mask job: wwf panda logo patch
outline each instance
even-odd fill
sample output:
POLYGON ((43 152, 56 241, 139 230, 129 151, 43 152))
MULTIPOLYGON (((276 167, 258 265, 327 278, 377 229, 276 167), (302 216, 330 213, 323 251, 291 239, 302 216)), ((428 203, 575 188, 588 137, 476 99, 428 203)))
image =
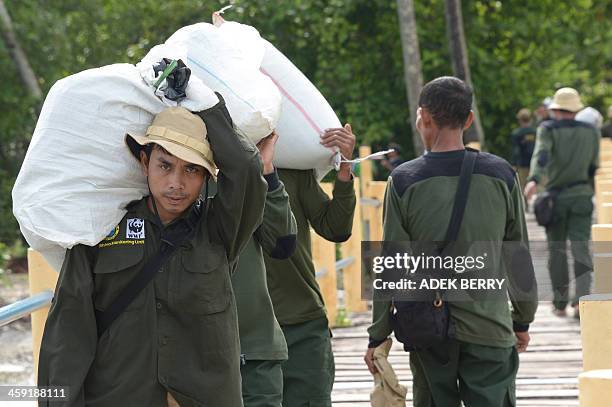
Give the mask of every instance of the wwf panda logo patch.
POLYGON ((139 218, 130 218, 132 219, 127 219, 126 238, 131 239, 144 239, 145 237, 144 220, 139 218))

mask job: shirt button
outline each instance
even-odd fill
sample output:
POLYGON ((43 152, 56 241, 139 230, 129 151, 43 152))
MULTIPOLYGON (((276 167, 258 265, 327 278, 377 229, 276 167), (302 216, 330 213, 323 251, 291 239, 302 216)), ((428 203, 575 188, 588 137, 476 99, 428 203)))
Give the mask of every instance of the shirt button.
POLYGON ((158 270, 159 273, 163 273, 164 272, 164 268, 163 267, 158 270))
POLYGON ((162 304, 159 302, 158 301, 156 305, 157 309, 161 309, 162 308, 162 304))

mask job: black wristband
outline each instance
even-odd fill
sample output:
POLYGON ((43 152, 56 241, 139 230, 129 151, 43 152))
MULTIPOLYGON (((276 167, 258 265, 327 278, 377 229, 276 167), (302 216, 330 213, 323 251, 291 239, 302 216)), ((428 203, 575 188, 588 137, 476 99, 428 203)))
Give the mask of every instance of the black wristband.
POLYGON ((524 324, 513 321, 513 331, 516 332, 527 332, 529 329, 529 324, 524 324))
POLYGON ((384 341, 385 343, 386 338, 381 340, 377 340, 373 338, 370 337, 369 339, 368 348, 375 348, 382 344, 384 341))
POLYGON ((268 192, 276 190, 280 185, 280 181, 277 172, 276 168, 275 168, 273 173, 268 174, 264 175, 264 179, 265 179, 268 185, 268 192))

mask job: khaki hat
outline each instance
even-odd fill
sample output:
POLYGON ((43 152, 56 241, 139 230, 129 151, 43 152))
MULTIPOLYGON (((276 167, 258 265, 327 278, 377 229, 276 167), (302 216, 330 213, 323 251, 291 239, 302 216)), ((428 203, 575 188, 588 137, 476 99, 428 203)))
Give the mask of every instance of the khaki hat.
POLYGON ((125 142, 136 159, 140 161, 140 153, 142 146, 153 143, 158 144, 170 153, 178 158, 190 163, 202 166, 216 179, 217 172, 209 142, 206 139, 207 131, 206 126, 201 118, 182 107, 171 107, 164 110, 155 116, 152 123, 148 128, 145 135, 126 134, 125 142))
POLYGON ((579 93, 573 88, 565 87, 567 88, 559 88, 554 95, 553 100, 548 109, 555 110, 553 109, 564 110, 571 112, 577 112, 581 110, 584 106, 581 101, 579 93))
POLYGON ((518 120, 527 121, 531 119, 531 112, 530 110, 526 108, 523 108, 519 110, 516 116, 516 117, 518 120))

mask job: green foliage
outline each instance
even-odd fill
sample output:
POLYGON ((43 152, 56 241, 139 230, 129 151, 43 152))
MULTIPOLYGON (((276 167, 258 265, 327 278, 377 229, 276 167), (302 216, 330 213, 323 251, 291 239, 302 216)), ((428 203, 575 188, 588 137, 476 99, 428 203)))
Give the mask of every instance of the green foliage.
POLYGON ((0 284, 6 284, 10 282, 7 277, 9 270, 9 264, 12 259, 20 259, 26 257, 27 253, 27 249, 21 240, 17 240, 13 245, 9 246, 1 242, 0 243, 0 284))
POLYGON ((7 267, 6 269, 7 264, 10 259, 10 255, 7 253, 6 249, 6 245, 1 242, 0 243, 0 285, 5 285, 7 280, 8 282, 7 275, 7 267))
MULTIPOLYGON (((612 76, 612 0, 578 0, 573 2, 516 0, 510 1, 464 0, 463 11, 471 71, 489 151, 509 157, 509 133, 515 125, 514 113, 524 106, 535 108, 540 101, 561 86, 574 86, 580 90, 586 102, 603 112, 612 101, 608 86, 612 76)), ((253 25, 292 60, 319 88, 344 122, 351 122, 360 143, 384 146, 391 138, 403 145, 406 159, 412 156, 411 134, 395 0, 294 0, 290 1, 236 0, 226 19, 253 25)), ((179 0, 126 2, 122 0, 21 0, 17 2, 5 2, 20 40, 45 93, 60 78, 85 69, 118 62, 136 62, 154 45, 161 42, 181 26, 210 19, 211 13, 228 3, 219 1, 179 0)), ((0 241, 13 242, 18 236, 18 228, 11 214, 10 191, 34 127, 40 102, 28 97, 4 46, 0 40, 0 76, 3 86, 0 105, 0 241)), ((425 81, 452 73, 446 35, 443 0, 414 1, 425 81)))
POLYGON ((515 124, 514 115, 522 107, 536 108, 544 97, 551 96, 557 88, 565 86, 575 87, 581 92, 584 104, 593 106, 603 113, 612 102, 612 95, 606 87, 612 79, 612 26, 611 21, 612 1, 582 1, 564 2, 542 0, 537 2, 529 1, 506 2, 494 1, 476 1, 464 2, 463 12, 473 81, 478 97, 482 123, 485 129, 488 150, 508 157, 510 153, 509 132, 515 124))

